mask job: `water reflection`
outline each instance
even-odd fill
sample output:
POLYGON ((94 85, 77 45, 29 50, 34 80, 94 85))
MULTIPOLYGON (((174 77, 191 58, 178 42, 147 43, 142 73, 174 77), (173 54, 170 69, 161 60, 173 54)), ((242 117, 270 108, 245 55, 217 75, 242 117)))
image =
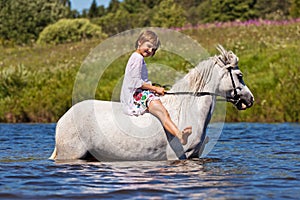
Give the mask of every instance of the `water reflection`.
POLYGON ((222 174, 216 174, 217 171, 221 172, 221 169, 216 169, 212 170, 212 166, 206 166, 211 163, 216 162, 221 162, 221 159, 193 159, 195 160, 176 161, 144 162, 146 161, 130 162, 109 162, 105 163, 101 162, 71 161, 56 161, 57 166, 66 166, 68 169, 61 168, 63 173, 71 173, 74 175, 65 180, 69 183, 76 182, 76 177, 78 177, 77 181, 82 183, 82 177, 84 177, 84 183, 78 189, 84 193, 102 193, 103 195, 120 194, 125 195, 130 195, 139 193, 155 195, 166 195, 169 197, 185 197, 185 196, 201 198, 215 196, 220 194, 224 194, 223 188, 238 186, 230 181, 233 177, 222 174), (197 193, 193 194, 196 189, 197 193), (202 190, 204 192, 198 192, 202 190))

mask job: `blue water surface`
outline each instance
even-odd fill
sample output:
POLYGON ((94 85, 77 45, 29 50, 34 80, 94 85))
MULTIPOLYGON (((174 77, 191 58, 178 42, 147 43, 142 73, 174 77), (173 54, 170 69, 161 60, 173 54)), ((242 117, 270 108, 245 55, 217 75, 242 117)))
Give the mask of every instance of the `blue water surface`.
POLYGON ((7 199, 100 199, 231 199, 298 199, 300 195, 300 125, 288 123, 273 124, 251 123, 226 123, 220 138, 213 150, 204 159, 178 161, 142 162, 113 162, 109 163, 77 161, 61 162, 55 162, 48 159, 54 147, 55 124, 0 124, 0 199, 7 199))

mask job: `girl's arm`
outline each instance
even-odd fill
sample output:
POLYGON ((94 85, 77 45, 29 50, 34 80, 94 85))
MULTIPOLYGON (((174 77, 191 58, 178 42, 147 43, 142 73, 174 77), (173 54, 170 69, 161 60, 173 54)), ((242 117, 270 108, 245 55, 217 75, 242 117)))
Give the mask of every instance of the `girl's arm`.
POLYGON ((152 86, 154 85, 149 84, 144 82, 141 88, 144 89, 151 90, 160 95, 164 95, 165 91, 166 90, 162 87, 152 86))

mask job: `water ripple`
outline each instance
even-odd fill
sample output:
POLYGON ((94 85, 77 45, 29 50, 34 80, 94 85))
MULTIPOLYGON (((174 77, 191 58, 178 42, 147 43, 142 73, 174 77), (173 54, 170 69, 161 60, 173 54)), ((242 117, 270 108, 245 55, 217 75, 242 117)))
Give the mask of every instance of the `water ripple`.
POLYGON ((230 199, 294 199, 300 195, 300 173, 299 124, 268 124, 234 123, 232 124, 225 124, 224 129, 219 141, 207 158, 182 161, 136 162, 88 162, 79 160, 54 162, 47 159, 53 149, 54 141, 55 124, 0 124, 0 151, 0 199, 93 199, 230 199))

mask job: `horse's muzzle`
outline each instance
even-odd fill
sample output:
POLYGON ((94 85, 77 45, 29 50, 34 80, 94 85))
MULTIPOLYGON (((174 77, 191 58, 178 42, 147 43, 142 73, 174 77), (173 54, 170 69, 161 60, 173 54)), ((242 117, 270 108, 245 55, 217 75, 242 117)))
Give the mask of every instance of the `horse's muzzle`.
POLYGON ((254 98, 252 96, 248 99, 240 98, 235 104, 236 108, 239 110, 244 110, 248 108, 252 107, 252 106, 254 102, 254 98))

